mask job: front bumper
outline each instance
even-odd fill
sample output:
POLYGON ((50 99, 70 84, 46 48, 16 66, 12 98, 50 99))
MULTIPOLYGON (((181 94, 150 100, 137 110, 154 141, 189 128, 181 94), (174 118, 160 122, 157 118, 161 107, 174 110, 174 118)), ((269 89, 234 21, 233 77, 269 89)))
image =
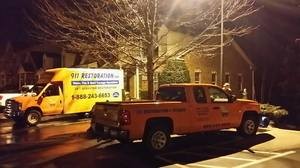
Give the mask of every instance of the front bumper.
POLYGON ((4 116, 9 119, 12 119, 19 118, 24 116, 24 112, 19 109, 20 104, 17 102, 13 100, 10 99, 6 101, 6 105, 4 111, 4 116))
POLYGON ((129 131, 127 130, 123 130, 119 128, 110 127, 95 123, 91 123, 91 127, 93 131, 97 137, 97 138, 106 139, 110 139, 125 140, 129 140, 129 131))

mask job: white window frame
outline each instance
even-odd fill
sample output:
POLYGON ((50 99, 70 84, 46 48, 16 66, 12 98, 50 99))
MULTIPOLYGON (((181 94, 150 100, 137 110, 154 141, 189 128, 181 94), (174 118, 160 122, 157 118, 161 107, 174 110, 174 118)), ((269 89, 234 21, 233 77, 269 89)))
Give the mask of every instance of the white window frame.
POLYGON ((200 69, 196 69, 194 73, 194 82, 197 83, 201 83, 202 81, 202 73, 200 69), (196 80, 196 77, 198 77, 198 80, 196 80), (198 75, 197 76, 197 74, 198 74, 198 75))
POLYGON ((218 79, 217 72, 216 71, 212 71, 211 76, 211 83, 215 85, 217 85, 217 77, 218 79))
POLYGON ((242 91, 243 89, 244 78, 242 73, 238 73, 238 87, 239 91, 242 91))

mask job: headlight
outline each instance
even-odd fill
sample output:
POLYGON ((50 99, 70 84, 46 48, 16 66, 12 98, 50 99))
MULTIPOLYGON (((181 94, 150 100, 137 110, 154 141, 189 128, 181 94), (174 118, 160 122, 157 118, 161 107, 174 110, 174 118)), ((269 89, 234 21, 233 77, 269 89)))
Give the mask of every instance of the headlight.
POLYGON ((19 110, 22 110, 22 103, 18 103, 18 106, 19 110))

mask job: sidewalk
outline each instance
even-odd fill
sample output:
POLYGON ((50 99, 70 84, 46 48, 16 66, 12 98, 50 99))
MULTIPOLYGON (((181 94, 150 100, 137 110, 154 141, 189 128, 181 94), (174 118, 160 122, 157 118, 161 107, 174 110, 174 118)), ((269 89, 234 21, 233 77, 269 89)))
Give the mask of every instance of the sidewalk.
MULTIPOLYGON (((264 128, 267 130, 265 133, 269 134, 275 137, 275 138, 262 144, 257 145, 253 147, 253 150, 258 150, 273 151, 290 150, 294 150, 300 148, 300 141, 298 141, 300 138, 300 132, 297 130, 285 129, 274 127, 273 125, 269 125, 268 128, 264 128)), ((286 125, 286 127, 290 127, 289 125, 286 125)), ((295 127, 297 128, 297 127, 292 125, 291 127, 295 127)))

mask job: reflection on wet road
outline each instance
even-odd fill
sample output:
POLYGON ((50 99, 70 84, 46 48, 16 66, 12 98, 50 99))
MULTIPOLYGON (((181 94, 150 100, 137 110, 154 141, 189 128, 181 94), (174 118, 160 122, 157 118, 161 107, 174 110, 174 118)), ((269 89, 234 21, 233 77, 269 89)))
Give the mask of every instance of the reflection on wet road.
POLYGON ((85 133, 89 126, 89 118, 80 118, 76 116, 69 116, 67 117, 63 117, 49 118, 44 121, 36 127, 29 127, 19 126, 8 120, 1 118, 0 121, 0 167, 2 166, 7 167, 32 166, 44 161, 83 149, 98 143, 94 140, 88 140, 85 133))
POLYGON ((26 127, 22 125, 17 125, 12 122, 8 120, 3 120, 5 119, 0 120, 0 145, 11 144, 16 144, 29 143, 46 140, 56 135, 68 134, 82 132, 87 129, 89 123, 89 119, 84 118, 80 118, 76 116, 68 116, 70 117, 52 118, 46 120, 37 126, 35 127, 26 127))

